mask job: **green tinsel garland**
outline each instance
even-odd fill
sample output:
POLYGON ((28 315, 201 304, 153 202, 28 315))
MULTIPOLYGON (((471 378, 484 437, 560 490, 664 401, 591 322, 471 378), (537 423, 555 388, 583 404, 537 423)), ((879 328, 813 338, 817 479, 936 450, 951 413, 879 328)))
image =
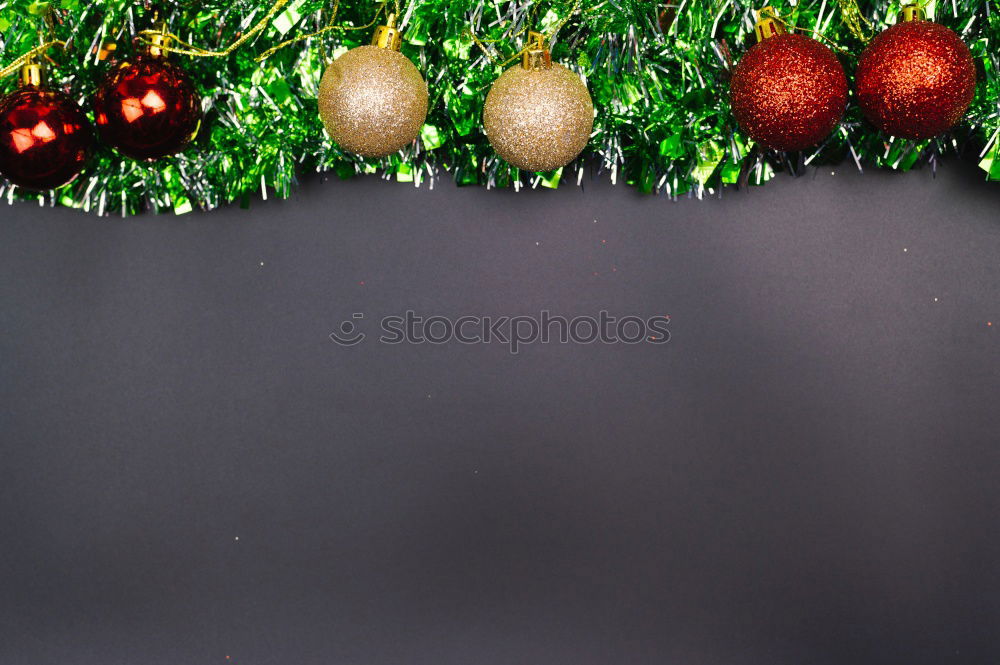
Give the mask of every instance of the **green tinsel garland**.
MULTIPOLYGON (((780 170, 797 171, 808 165, 846 160, 901 170, 936 161, 940 154, 974 150, 989 178, 1000 181, 1000 55, 993 39, 1000 38, 1000 0, 958 0, 928 3, 927 16, 958 31, 982 68, 975 100, 962 125, 946 137, 919 142, 890 139, 872 130, 852 103, 839 129, 820 148, 799 155, 762 152, 736 129, 726 99, 729 66, 752 42, 755 5, 743 0, 680 0, 673 6, 651 0, 584 0, 553 46, 553 58, 585 75, 597 112, 591 144, 579 161, 556 173, 520 173, 496 158, 481 129, 481 110, 488 88, 503 69, 476 47, 467 32, 498 41, 499 56, 510 56, 522 46, 514 37, 533 16, 543 29, 559 20, 572 7, 570 2, 454 0, 412 0, 404 10, 404 51, 424 73, 430 87, 431 109, 417 145, 381 161, 366 161, 340 151, 325 135, 317 114, 316 93, 325 64, 340 53, 369 39, 369 31, 334 32, 289 46, 258 65, 255 56, 287 38, 323 27, 333 4, 327 0, 296 0, 255 40, 226 59, 171 56, 190 72, 205 100, 205 121, 197 141, 180 155, 150 164, 136 162, 100 145, 81 178, 54 192, 41 195, 0 187, 7 199, 33 199, 105 213, 209 209, 234 201, 246 204, 257 193, 288 197, 299 173, 330 170, 343 177, 372 172, 419 185, 448 173, 460 184, 555 187, 561 180, 579 181, 594 158, 611 176, 647 192, 701 196, 727 184, 762 184, 780 170)), ((136 33, 151 26, 155 10, 182 39, 209 49, 226 45, 263 16, 273 3, 247 0, 155 2, 59 0, 37 2, 0 0, 0 26, 4 65, 38 44, 45 13, 54 11, 56 38, 69 42, 70 51, 51 50, 50 81, 89 108, 89 96, 109 66, 97 60, 95 51, 108 40, 128 55, 136 33)), ((851 54, 843 58, 850 74, 864 45, 846 29, 834 0, 771 3, 797 27, 816 31, 851 54)), ((369 24, 379 6, 370 0, 342 0, 337 21, 344 26, 369 24)), ((860 10, 877 32, 896 22, 899 2, 861 2, 860 10)), ((16 81, 4 80, 3 92, 13 89, 16 81)))

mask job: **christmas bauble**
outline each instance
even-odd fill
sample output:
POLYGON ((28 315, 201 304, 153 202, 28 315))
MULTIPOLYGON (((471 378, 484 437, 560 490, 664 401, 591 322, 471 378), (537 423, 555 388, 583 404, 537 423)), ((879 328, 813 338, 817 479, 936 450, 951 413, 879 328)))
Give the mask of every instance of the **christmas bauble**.
POLYGON ((176 153, 191 141, 198 132, 202 116, 200 99, 190 79, 184 71, 161 56, 147 54, 139 57, 133 62, 126 62, 111 71, 98 88, 93 101, 97 130, 101 139, 129 157, 142 160, 153 160, 176 153))
POLYGON ((416 139, 426 118, 428 106, 428 88, 419 71, 407 57, 393 48, 370 45, 354 48, 342 54, 326 69, 321 80, 318 100, 320 116, 330 137, 343 149, 368 158, 380 158, 398 151, 416 139))
POLYGON ((28 189, 43 190, 58 187, 72 181, 82 170, 93 142, 90 125, 85 115, 76 103, 61 93, 26 85, 0 101, 0 171, 11 183, 28 189))
POLYGON ((829 135, 841 118, 846 106, 848 90, 845 74, 840 62, 830 49, 816 40, 800 34, 778 34, 764 38, 749 49, 734 69, 730 82, 730 97, 733 112, 740 128, 754 140, 772 149, 783 151, 801 150, 816 145, 829 135))
POLYGON ((547 53, 545 65, 531 66, 517 65, 506 70, 493 84, 487 96, 483 111, 483 126, 488 140, 498 155, 514 167, 528 171, 550 171, 563 167, 577 157, 588 143, 593 126, 594 108, 589 92, 579 75, 558 64, 547 62, 547 53))
POLYGON ((876 36, 860 57, 856 74, 858 102, 866 118, 875 126, 889 135, 912 139, 926 139, 945 132, 959 121, 973 99, 976 81, 975 65, 969 50, 956 33, 944 26, 925 20, 899 22, 876 36))

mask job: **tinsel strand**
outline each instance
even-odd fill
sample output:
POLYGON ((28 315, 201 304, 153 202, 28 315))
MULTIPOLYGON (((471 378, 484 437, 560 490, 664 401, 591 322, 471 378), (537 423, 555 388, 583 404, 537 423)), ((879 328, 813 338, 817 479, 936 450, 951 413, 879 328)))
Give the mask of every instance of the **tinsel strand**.
MULTIPOLYGON (((597 110, 591 142, 581 159, 556 173, 521 173, 496 158, 481 129, 481 104, 502 66, 481 54, 468 30, 511 55, 511 35, 528 26, 546 33, 565 17, 567 5, 511 0, 415 0, 405 11, 402 51, 422 70, 430 88, 431 109, 418 141, 397 155, 370 162, 340 151, 325 135, 315 107, 318 82, 326 64, 347 49, 369 41, 368 30, 331 30, 331 0, 293 0, 278 8, 258 32, 245 37, 276 4, 259 0, 160 0, 157 14, 183 42, 219 54, 243 38, 241 46, 222 57, 173 56, 176 63, 188 70, 204 100, 205 121, 198 139, 180 155, 151 163, 132 161, 101 145, 79 179, 53 193, 37 194, 0 186, 6 200, 29 199, 106 213, 131 214, 145 209, 180 212, 237 203, 248 205, 258 194, 289 196, 301 176, 315 171, 345 177, 369 173, 419 185, 449 174, 460 184, 521 188, 581 182, 592 165, 615 181, 672 197, 710 195, 726 185, 761 185, 780 171, 797 171, 843 161, 904 171, 958 153, 977 156, 987 177, 1000 181, 1000 48, 1000 0, 958 0, 927 3, 928 17, 959 32, 982 69, 975 99, 960 127, 932 141, 905 141, 882 136, 865 122, 853 103, 835 133, 818 148, 794 156, 762 152, 735 128, 725 92, 731 64, 752 44, 754 14, 761 6, 741 0, 692 0, 671 4, 646 0, 580 0, 579 10, 551 46, 552 59, 584 75, 597 110), (298 36, 303 37, 274 52, 268 50, 298 36)), ((51 9, 53 40, 75 45, 72 50, 50 49, 49 85, 65 91, 88 109, 90 96, 115 59, 129 58, 155 23, 152 9, 131 0, 37 2, 26 0, 0 0, 0 45, 8 68, 38 47, 38 19, 51 9), (102 43, 119 43, 106 61, 98 58, 102 43)), ((792 5, 795 25, 814 31, 855 56, 865 45, 833 3, 823 0, 801 0, 792 5)), ((873 34, 896 22, 900 3, 859 1, 856 19, 873 34)), ((340 0, 335 24, 354 29, 369 24, 378 6, 367 0, 340 0)), ((17 84, 10 76, 0 82, 7 92, 17 84)))

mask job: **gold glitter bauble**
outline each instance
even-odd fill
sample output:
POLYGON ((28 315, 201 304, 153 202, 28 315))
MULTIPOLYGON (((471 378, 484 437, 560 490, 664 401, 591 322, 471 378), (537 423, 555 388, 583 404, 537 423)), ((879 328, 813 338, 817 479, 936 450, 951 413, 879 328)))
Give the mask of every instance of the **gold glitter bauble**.
POLYGON ((551 171, 564 166, 577 157, 587 144, 593 127, 594 107, 586 86, 577 74, 557 64, 548 67, 527 69, 520 65, 510 68, 498 78, 489 91, 483 110, 484 129, 491 145, 502 158, 515 167, 529 171, 551 171))
POLYGON ((343 149, 368 158, 380 158, 398 151, 416 139, 426 118, 428 105, 428 88, 419 71, 407 57, 392 49, 373 46, 360 46, 347 51, 335 60, 325 71, 320 84, 318 102, 320 115, 330 137, 343 149))

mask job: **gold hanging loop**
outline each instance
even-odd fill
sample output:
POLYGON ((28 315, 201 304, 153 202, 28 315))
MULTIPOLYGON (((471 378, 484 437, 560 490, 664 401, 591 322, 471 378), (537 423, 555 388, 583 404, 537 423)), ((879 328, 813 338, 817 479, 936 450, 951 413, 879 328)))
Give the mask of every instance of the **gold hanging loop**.
POLYGON ((219 50, 204 49, 181 40, 177 35, 167 32, 164 24, 159 29, 145 30, 141 31, 138 36, 140 41, 148 46, 151 53, 154 48, 162 54, 169 53, 176 53, 196 57, 227 57, 239 48, 254 38, 269 25, 290 0, 277 0, 264 16, 240 37, 223 49, 219 50))
POLYGON ((66 42, 59 40, 51 40, 40 45, 34 48, 17 58, 8 65, 0 70, 0 79, 18 72, 25 66, 36 61, 38 56, 44 53, 54 46, 66 47, 66 42))

